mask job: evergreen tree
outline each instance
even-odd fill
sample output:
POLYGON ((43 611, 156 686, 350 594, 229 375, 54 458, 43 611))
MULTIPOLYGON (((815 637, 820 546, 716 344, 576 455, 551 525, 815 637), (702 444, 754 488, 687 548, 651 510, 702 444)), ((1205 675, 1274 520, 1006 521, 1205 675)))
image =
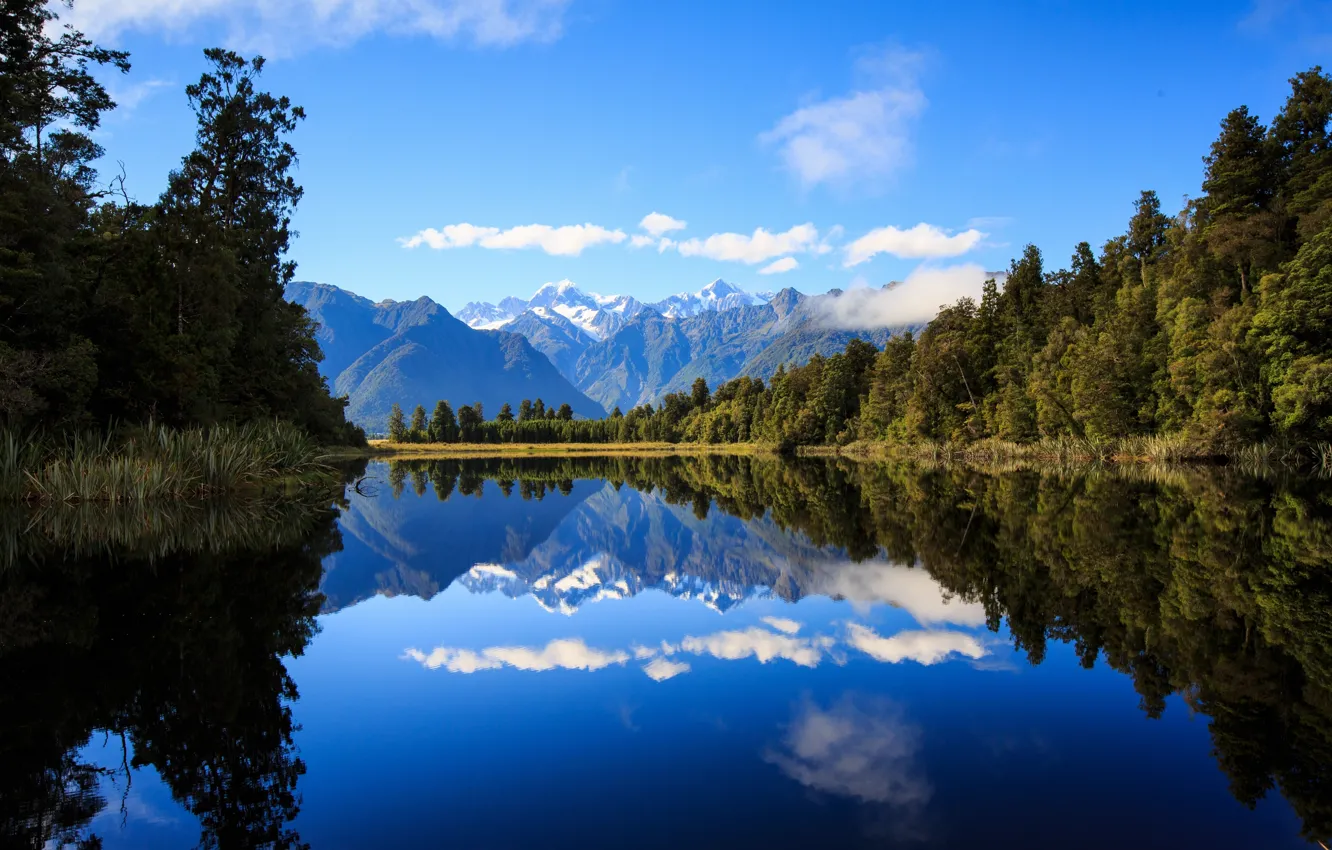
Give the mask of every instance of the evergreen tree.
POLYGON ((1132 256, 1138 259, 1141 272, 1145 275, 1145 269, 1160 258, 1166 247, 1166 232, 1171 221, 1161 213, 1159 198, 1154 190, 1141 191, 1139 199, 1135 203, 1135 213, 1130 221, 1127 239, 1127 247, 1132 256))
POLYGON ((453 410, 447 400, 439 400, 435 407, 428 428, 428 437, 430 442, 453 442, 457 435, 457 423, 453 410))
POLYGON ((701 375, 692 382, 690 399, 693 407, 699 409, 706 408, 710 401, 711 396, 707 382, 701 375))
POLYGON ((41 421, 53 427, 82 424, 98 386, 98 354, 90 327, 97 319, 90 302, 94 286, 80 267, 80 239, 88 225, 91 208, 99 199, 92 162, 103 154, 90 135, 114 103, 93 73, 101 65, 125 73, 130 69, 127 53, 99 48, 73 29, 59 30, 52 5, 40 0, 7 0, 0 15, 0 423, 23 428, 41 421))
POLYGON ((514 415, 511 407, 509 403, 505 401, 502 405, 497 417, 497 421, 502 422, 514 422, 514 415))
POLYGON ((1332 79, 1318 66, 1290 78, 1292 92, 1271 126, 1270 140, 1274 147, 1281 188, 1282 206, 1293 221, 1284 238, 1290 242, 1295 238, 1310 239, 1332 222, 1332 79))
POLYGON ((1198 202, 1198 213, 1204 238, 1213 252, 1232 265, 1238 273, 1241 293, 1247 292, 1252 271, 1256 268, 1260 270, 1276 258, 1277 218, 1269 209, 1276 192, 1275 166, 1262 124, 1243 106, 1228 114, 1221 126, 1221 133, 1204 160, 1206 170, 1203 187, 1206 196, 1198 202))
POLYGON ((387 426, 388 434, 388 439, 392 442, 405 442, 407 435, 407 430, 403 412, 399 404, 395 402, 392 406, 387 426))

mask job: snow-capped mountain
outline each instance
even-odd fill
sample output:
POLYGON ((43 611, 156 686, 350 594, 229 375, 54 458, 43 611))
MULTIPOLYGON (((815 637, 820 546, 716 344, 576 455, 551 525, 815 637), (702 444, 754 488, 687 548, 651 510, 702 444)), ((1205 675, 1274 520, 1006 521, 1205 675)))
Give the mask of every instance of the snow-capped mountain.
POLYGON ((646 309, 650 309, 668 318, 689 318, 707 311, 718 311, 764 303, 771 297, 749 293, 720 278, 696 292, 683 292, 648 305, 629 295, 603 295, 583 292, 572 281, 566 280, 545 284, 526 300, 510 296, 495 304, 484 302, 470 302, 455 314, 458 318, 476 329, 495 329, 507 325, 529 310, 544 308, 560 315, 597 340, 605 339, 621 328, 625 322, 646 309))
POLYGON ((512 323, 525 313, 532 312, 538 319, 547 320, 555 314, 571 323, 594 340, 600 340, 614 333, 629 319, 644 309, 644 305, 632 296, 620 295, 604 296, 593 293, 584 293, 572 281, 564 280, 545 284, 526 300, 511 296, 500 301, 498 305, 484 302, 471 302, 456 313, 457 317, 472 327, 479 329, 496 329, 512 323))
POLYGON ((689 318, 706 311, 721 311, 746 306, 758 305, 767 301, 762 296, 747 292, 719 278, 715 280, 696 293, 679 293, 649 306, 667 318, 689 318))
POLYGON ((482 302, 470 302, 455 314, 472 328, 479 330, 489 330, 496 329, 513 320, 515 316, 495 305, 482 302))

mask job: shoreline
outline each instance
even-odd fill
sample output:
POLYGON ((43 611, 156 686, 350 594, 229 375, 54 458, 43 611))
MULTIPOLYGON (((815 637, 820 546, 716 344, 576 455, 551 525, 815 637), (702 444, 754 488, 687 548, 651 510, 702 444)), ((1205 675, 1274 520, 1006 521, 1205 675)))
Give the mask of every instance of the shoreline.
MULTIPOLYGON (((1173 438, 1133 438, 1097 444, 1079 440, 1049 440, 1026 444, 986 441, 964 445, 916 444, 870 441, 859 441, 843 446, 800 446, 793 452, 796 457, 836 457, 858 462, 898 462, 974 466, 1002 463, 1030 466, 1208 467, 1267 466, 1294 469, 1327 469, 1332 458, 1327 446, 1277 446, 1258 444, 1227 453, 1199 447, 1173 438)), ((734 443, 712 444, 655 442, 647 443, 469 443, 391 444, 386 440, 371 440, 367 449, 331 455, 329 459, 407 459, 503 457, 633 456, 777 456, 781 454, 774 443, 734 443)))
POLYGON ((467 457, 531 456, 533 457, 638 455, 643 456, 702 455, 722 454, 729 455, 754 455, 775 453, 774 447, 764 444, 743 443, 729 444, 707 444, 654 442, 650 443, 502 443, 498 444, 478 443, 389 444, 387 440, 371 440, 367 450, 345 455, 348 459, 355 458, 382 459, 415 459, 467 457))

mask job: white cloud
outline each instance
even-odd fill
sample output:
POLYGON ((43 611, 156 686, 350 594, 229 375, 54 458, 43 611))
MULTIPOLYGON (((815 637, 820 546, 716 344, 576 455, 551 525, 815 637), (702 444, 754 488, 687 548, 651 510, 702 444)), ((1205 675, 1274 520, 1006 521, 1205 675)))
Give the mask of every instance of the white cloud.
POLYGON ((911 163, 910 129, 928 103, 917 82, 921 53, 890 49, 858 63, 858 71, 871 84, 852 93, 803 106, 780 120, 772 129, 760 135, 761 143, 776 145, 784 163, 806 188, 821 183, 862 184, 867 180, 886 177, 911 163))
POLYGON ((924 324, 934 317, 941 306, 952 304, 964 297, 979 300, 985 280, 991 275, 975 263, 942 268, 922 266, 913 271, 904 282, 881 289, 854 286, 838 296, 822 299, 817 304, 821 320, 826 326, 851 330, 924 324))
POLYGON ((761 621, 770 626, 770 627, 786 634, 795 634, 801 629, 802 624, 792 619, 769 616, 761 618, 761 621))
POLYGON ((654 681, 664 681, 690 671, 691 667, 688 663, 675 661, 664 658, 657 658, 642 667, 644 671, 654 681))
POLYGON ((937 227, 924 223, 920 223, 908 229, 900 229, 894 226, 881 227, 870 231, 845 247, 844 266, 849 268, 867 261, 879 254, 884 253, 907 259, 920 259, 954 257, 966 253, 978 245, 985 235, 974 228, 952 235, 937 227))
POLYGON ((921 730, 904 722, 897 707, 888 701, 853 697, 848 695, 826 710, 806 701, 791 724, 782 750, 765 753, 765 759, 776 765, 790 778, 814 790, 866 802, 916 810, 930 802, 933 789, 914 759, 921 746, 921 730))
POLYGON ((927 626, 942 624, 969 626, 983 626, 986 622, 984 607, 979 603, 969 603, 947 597, 941 585, 927 571, 883 562, 840 563, 820 572, 827 576, 816 584, 817 591, 828 596, 863 603, 886 603, 904 609, 917 623, 927 626))
POLYGON ((470 673, 507 666, 522 670, 537 671, 564 669, 593 671, 617 664, 623 664, 630 660, 630 654, 621 650, 603 651, 588 647, 580 638, 553 640, 542 648, 516 646, 487 648, 479 651, 438 647, 428 654, 416 649, 408 649, 404 655, 430 669, 443 669, 457 673, 470 673))
POLYGON ((774 262, 759 270, 759 274, 765 275, 778 274, 796 269, 799 265, 798 261, 792 257, 785 257, 774 262))
POLYGON ((498 228, 488 227, 480 227, 466 223, 445 225, 441 229, 427 228, 408 238, 402 238, 398 240, 405 248, 416 248, 424 245, 437 250, 467 247, 473 246, 486 237, 495 235, 500 232, 498 228))
POLYGON ((791 661, 797 665, 811 667, 816 666, 820 661, 824 652, 832 647, 834 641, 830 638, 799 639, 757 628, 750 628, 742 631, 725 631, 702 637, 686 637, 681 643, 680 650, 699 655, 708 655, 725 660, 738 660, 753 656, 763 663, 779 658, 791 661))
POLYGON ((655 237, 660 237, 669 232, 683 229, 687 226, 686 222, 658 212, 652 212, 643 218, 640 223, 640 228, 646 231, 655 237))
POLYGON ((653 237, 641 234, 636 234, 631 236, 630 241, 631 246, 635 248, 639 248, 651 246, 657 244, 657 240, 653 237))
POLYGON ((481 46, 503 47, 529 41, 550 41, 560 37, 567 0, 323 0, 190 0, 82 0, 60 17, 96 40, 113 41, 131 30, 182 37, 207 30, 210 40, 219 39, 226 46, 248 52, 257 51, 270 55, 285 54, 313 45, 350 43, 376 32, 405 35, 422 35, 447 42, 462 41, 481 46))
POLYGON ((914 661, 923 665, 932 665, 940 662, 955 653, 979 660, 988 653, 976 638, 965 633, 942 630, 927 630, 903 631, 886 638, 879 635, 872 629, 858 624, 848 624, 848 645, 869 655, 876 660, 891 663, 898 663, 905 660, 914 661))
POLYGON ((602 244, 620 244, 628 238, 622 230, 610 230, 594 224, 569 225, 557 227, 540 224, 517 226, 504 230, 461 223, 437 229, 427 228, 410 237, 400 238, 399 242, 406 248, 416 248, 424 245, 437 250, 476 246, 488 249, 524 249, 537 248, 552 256, 578 256, 587 248, 602 244))
POLYGON ((174 87, 173 82, 163 79, 153 78, 125 86, 108 85, 108 92, 117 106, 114 116, 124 118, 134 111, 137 107, 163 89, 174 87))
POLYGON ((760 227, 751 235, 730 232, 715 234, 702 240, 695 238, 678 243, 678 249, 682 256, 698 256, 721 261, 736 261, 751 265, 762 263, 784 255, 799 253, 825 253, 830 250, 826 244, 820 241, 817 229, 810 222, 792 227, 783 233, 772 233, 760 227))

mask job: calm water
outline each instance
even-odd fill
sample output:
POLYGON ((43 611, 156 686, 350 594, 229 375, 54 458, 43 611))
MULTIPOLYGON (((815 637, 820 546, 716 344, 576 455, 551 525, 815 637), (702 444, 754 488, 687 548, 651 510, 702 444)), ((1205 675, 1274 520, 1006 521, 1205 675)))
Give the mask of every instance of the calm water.
POLYGON ((95 510, 0 515, 0 841, 23 847, 177 848, 262 846, 519 848, 730 847, 1316 847, 1332 830, 1332 490, 1326 483, 1196 473, 999 474, 741 458, 616 459, 376 463, 337 507, 176 508, 147 515, 95 510))

